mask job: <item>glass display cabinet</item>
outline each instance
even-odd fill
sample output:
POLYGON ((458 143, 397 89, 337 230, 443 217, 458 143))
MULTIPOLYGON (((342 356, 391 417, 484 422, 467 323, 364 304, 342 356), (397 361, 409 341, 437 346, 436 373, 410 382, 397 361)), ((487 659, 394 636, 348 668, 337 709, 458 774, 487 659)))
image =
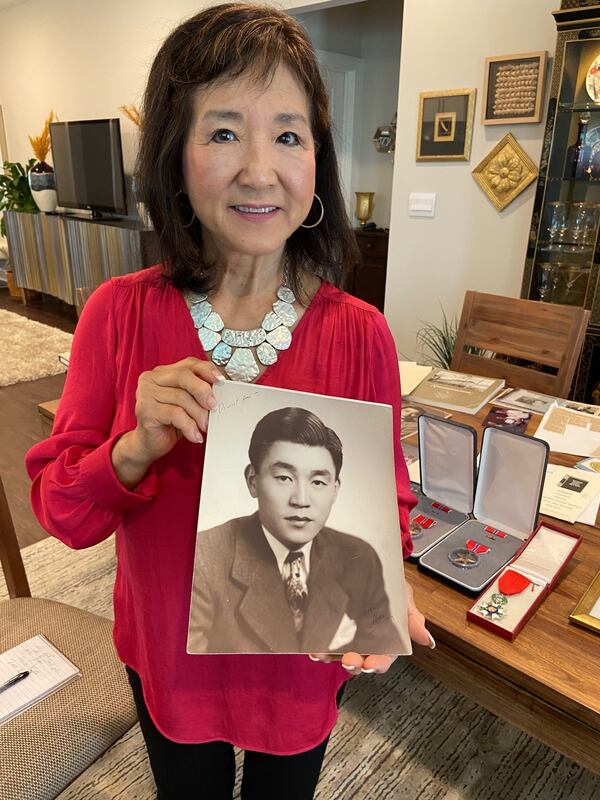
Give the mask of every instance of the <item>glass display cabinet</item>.
POLYGON ((600 1, 563 0, 560 10, 553 12, 558 28, 557 44, 551 81, 549 104, 536 194, 521 293, 522 297, 546 302, 577 305, 591 310, 590 322, 572 393, 574 398, 582 401, 600 403, 600 286, 599 274, 600 254, 600 34, 600 1))

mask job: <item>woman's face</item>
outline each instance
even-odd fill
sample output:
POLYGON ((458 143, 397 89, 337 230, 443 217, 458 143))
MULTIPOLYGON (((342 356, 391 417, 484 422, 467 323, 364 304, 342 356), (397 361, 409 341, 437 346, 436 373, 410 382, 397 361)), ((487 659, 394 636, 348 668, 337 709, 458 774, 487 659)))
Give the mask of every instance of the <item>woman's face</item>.
POLYGON ((280 65, 267 89, 259 88, 244 76, 198 90, 193 100, 193 120, 183 151, 184 189, 201 224, 206 245, 224 256, 237 253, 259 256, 279 252, 288 238, 306 218, 312 206, 315 183, 315 153, 308 99, 303 88, 288 68, 280 65))

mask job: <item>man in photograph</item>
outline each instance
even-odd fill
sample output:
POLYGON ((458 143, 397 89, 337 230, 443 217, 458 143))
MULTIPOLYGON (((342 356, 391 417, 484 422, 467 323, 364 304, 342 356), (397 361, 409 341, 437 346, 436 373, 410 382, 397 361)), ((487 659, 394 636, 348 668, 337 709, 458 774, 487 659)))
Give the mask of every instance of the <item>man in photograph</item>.
POLYGON ((251 438, 244 476, 251 496, 257 500, 258 511, 249 516, 237 518, 199 534, 189 625, 188 653, 298 652, 326 652, 390 653, 402 652, 401 638, 391 615, 378 554, 363 539, 325 527, 338 493, 343 456, 340 438, 314 414, 302 408, 284 408, 269 413, 258 422, 251 438))

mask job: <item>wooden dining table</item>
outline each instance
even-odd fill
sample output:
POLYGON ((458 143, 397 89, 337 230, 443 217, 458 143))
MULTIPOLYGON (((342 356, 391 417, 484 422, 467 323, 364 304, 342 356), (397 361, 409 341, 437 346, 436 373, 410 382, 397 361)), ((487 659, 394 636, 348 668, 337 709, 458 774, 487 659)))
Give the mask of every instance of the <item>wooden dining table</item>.
MULTIPOLYGON (((436 649, 415 648, 412 660, 427 673, 590 770, 600 774, 600 634, 569 622, 569 615, 600 568, 600 531, 599 527, 577 523, 573 525, 542 515, 541 519, 566 530, 576 530, 582 537, 581 544, 551 593, 534 614, 514 641, 510 642, 467 620, 467 610, 473 603, 476 596, 464 594, 423 571, 414 563, 405 563, 407 580, 413 585, 417 607, 426 615, 428 627, 436 641, 436 649)), ((451 411, 451 419, 475 427, 481 440, 482 421, 492 406, 488 404, 476 416, 451 411)), ((571 467, 581 458, 552 452, 549 462, 571 467)), ((542 418, 539 414, 532 414, 526 433, 534 434, 542 418)), ((417 445, 416 435, 402 441, 417 445)))
MULTIPOLYGON (((569 622, 569 615, 600 567, 600 529, 596 526, 567 523, 541 516, 546 520, 567 530, 576 530, 582 537, 581 544, 553 590, 512 643, 467 620, 466 613, 475 599, 424 572, 411 562, 405 562, 406 576, 413 587, 417 606, 425 615, 428 627, 436 641, 436 649, 416 647, 411 659, 423 670, 495 714, 587 768, 600 774, 600 635, 569 622)), ((59 401, 55 400, 39 405, 43 435, 49 435, 59 401)), ((476 416, 452 412, 451 418, 475 427, 480 442, 483 419, 492 406, 488 404, 476 416)), ((573 467, 579 457, 551 453, 550 462, 573 467)), ((533 413, 526 432, 533 435, 542 417, 533 413)), ((416 435, 403 441, 417 445, 416 435)))

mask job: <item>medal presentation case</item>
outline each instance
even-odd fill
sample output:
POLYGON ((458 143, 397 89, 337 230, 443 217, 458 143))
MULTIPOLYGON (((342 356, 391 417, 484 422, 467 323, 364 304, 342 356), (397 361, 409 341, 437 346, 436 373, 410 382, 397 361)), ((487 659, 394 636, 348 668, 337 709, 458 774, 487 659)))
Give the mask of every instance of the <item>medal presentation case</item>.
POLYGON ((497 428, 489 427, 484 430, 473 510, 473 516, 429 550, 419 560, 419 565, 426 570, 436 574, 470 592, 479 593, 513 558, 536 528, 549 451, 548 445, 542 440, 497 428))
POLYGON ((410 530, 414 548, 411 558, 415 560, 467 520, 473 509, 476 475, 477 432, 470 426, 428 415, 423 413, 418 419, 419 441, 419 464, 421 479, 421 487, 411 484, 419 502, 410 514, 410 530))
POLYGON ((468 620, 483 627, 512 642, 536 610, 553 589, 581 541, 581 536, 543 522, 511 562, 479 597, 467 612, 468 620))

